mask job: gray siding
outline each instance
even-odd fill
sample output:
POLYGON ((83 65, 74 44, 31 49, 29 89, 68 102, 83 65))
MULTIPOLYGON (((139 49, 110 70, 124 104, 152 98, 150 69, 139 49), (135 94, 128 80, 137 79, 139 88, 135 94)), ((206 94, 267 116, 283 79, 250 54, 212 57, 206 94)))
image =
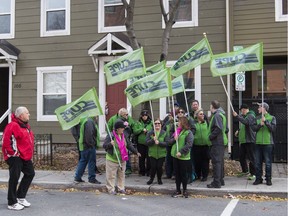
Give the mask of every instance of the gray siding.
MULTIPOLYGON (((73 65, 72 74, 72 100, 76 99, 94 85, 98 90, 98 73, 95 73, 93 63, 87 52, 90 46, 107 34, 98 34, 98 2, 93 0, 85 0, 81 1, 71 0, 71 36, 44 37, 40 37, 40 0, 16 0, 16 28, 15 39, 8 41, 21 50, 21 53, 17 62, 17 75, 13 77, 13 84, 21 84, 21 88, 13 88, 13 109, 20 105, 26 105, 30 111, 31 115, 31 124, 35 133, 53 133, 53 142, 59 143, 74 142, 69 130, 63 132, 58 122, 36 122, 37 110, 37 78, 36 67, 60 66, 73 65)), ((194 28, 176 28, 172 30, 170 40, 168 60, 177 60, 184 52, 203 38, 203 32, 206 32, 214 54, 226 52, 225 1, 221 0, 210 1, 208 0, 199 0, 199 26, 194 28)), ((163 33, 159 2, 154 0, 148 0, 144 1, 136 1, 135 20, 135 29, 138 40, 144 48, 145 53, 146 65, 149 66, 156 63, 160 57, 163 33)), ((225 110, 227 105, 226 98, 223 88, 219 78, 213 78, 209 69, 209 62, 202 66, 202 106, 207 112, 211 100, 218 99, 225 110)), ((139 105, 136 109, 134 117, 138 119, 139 109, 139 105)), ((158 109, 157 101, 153 102, 153 108, 158 109)))
POLYGON ((253 0, 255 1, 241 0, 243 1, 234 0, 234 8, 233 12, 234 24, 234 44, 237 45, 249 46, 258 42, 263 42, 264 46, 264 56, 275 55, 287 55, 287 22, 275 22, 275 0, 253 0))

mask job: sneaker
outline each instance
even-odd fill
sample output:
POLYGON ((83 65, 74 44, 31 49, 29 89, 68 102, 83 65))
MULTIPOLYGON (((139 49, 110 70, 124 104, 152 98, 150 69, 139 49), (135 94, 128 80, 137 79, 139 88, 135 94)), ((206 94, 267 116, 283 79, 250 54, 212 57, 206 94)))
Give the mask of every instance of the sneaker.
POLYGON ((101 182, 100 182, 96 179, 91 180, 87 181, 92 184, 101 184, 101 182))
POLYGON ((125 175, 129 175, 133 173, 132 172, 131 169, 127 169, 125 172, 125 175))
POLYGON ((181 192, 179 191, 177 191, 173 193, 172 196, 173 198, 177 198, 182 196, 181 192))
POLYGON ((75 183, 81 183, 85 182, 85 181, 81 179, 76 179, 75 177, 74 182, 75 183))
POLYGON ((126 195, 127 194, 125 190, 120 190, 117 192, 121 195, 126 195))
POLYGON ((16 203, 12 205, 8 205, 8 209, 13 210, 23 210, 24 208, 24 206, 18 203, 16 203))
POLYGON ((247 179, 250 180, 255 180, 256 178, 256 176, 254 175, 250 175, 250 177, 249 175, 247 179))
POLYGON ((111 195, 117 195, 117 192, 115 191, 113 191, 108 193, 111 195))
POLYGON ((221 186, 220 185, 216 185, 212 183, 210 184, 209 185, 208 183, 207 188, 221 188, 221 186))
POLYGON ((184 198, 188 198, 189 196, 187 191, 185 191, 187 190, 183 191, 183 196, 184 198))
POLYGON ((249 172, 239 172, 238 174, 237 172, 237 177, 241 177, 249 175, 249 172))
POLYGON ((153 179, 149 179, 149 181, 147 181, 147 185, 151 185, 153 183, 153 179))
POLYGON ((25 198, 17 198, 17 202, 21 205, 25 207, 30 207, 31 206, 31 202, 30 204, 25 198))

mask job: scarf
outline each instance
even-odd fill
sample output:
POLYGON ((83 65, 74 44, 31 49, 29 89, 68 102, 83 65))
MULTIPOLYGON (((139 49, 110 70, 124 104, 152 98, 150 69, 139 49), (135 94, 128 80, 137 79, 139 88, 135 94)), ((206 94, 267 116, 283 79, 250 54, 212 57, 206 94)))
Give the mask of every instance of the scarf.
POLYGON ((122 139, 120 139, 118 134, 114 131, 116 130, 113 130, 113 134, 118 144, 118 147, 120 151, 121 157, 122 160, 124 161, 128 161, 129 158, 128 157, 127 148, 126 150, 125 141, 124 135, 123 133, 121 138, 122 139))
POLYGON ((182 128, 178 127, 174 133, 173 135, 175 138, 176 135, 179 136, 180 132, 181 134, 182 128))

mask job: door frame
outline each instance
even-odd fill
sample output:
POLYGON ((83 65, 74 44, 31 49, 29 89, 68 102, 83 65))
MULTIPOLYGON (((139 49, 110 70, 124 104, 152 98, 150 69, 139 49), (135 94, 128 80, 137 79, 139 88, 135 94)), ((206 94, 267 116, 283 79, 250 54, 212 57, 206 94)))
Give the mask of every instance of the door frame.
MULTIPOLYGON (((0 123, 2 120, 2 116, 3 118, 5 114, 8 115, 8 123, 11 122, 12 103, 12 76, 13 78, 12 73, 12 68, 8 65, 10 64, 2 63, 4 64, 0 64, 0 68, 9 68, 9 78, 8 83, 9 81, 8 86, 8 107, 7 111, 1 116, 0 117, 0 123), (8 113, 5 113, 7 112, 8 110, 8 113)), ((1 135, 3 131, 0 131, 0 133, 1 135)), ((6 117, 3 119, 4 120, 6 117)), ((0 74, 1 76, 1 72, 0 74)))
MULTIPOLYGON (((98 92, 100 105, 102 108, 103 112, 105 111, 106 95, 106 86, 107 86, 106 82, 106 78, 104 72, 104 68, 105 62, 109 62, 116 59, 121 56, 105 56, 103 57, 99 57, 99 87, 98 92)), ((105 114, 100 116, 99 117, 98 125, 99 129, 100 135, 101 138, 105 138, 107 134, 105 126, 106 119, 105 114)), ((127 98, 126 107, 130 116, 132 116, 132 106, 127 98)), ((126 84, 127 87, 129 85, 129 81, 127 79, 126 84)))

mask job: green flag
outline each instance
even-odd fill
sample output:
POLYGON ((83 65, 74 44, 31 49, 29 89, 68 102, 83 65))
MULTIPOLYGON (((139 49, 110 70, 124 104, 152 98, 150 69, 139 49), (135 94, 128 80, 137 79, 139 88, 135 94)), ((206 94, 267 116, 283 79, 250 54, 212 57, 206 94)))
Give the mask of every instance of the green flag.
POLYGON ((161 61, 163 62, 158 62, 158 63, 147 68, 146 69, 146 73, 144 75, 140 76, 136 76, 131 78, 130 80, 130 84, 131 84, 140 79, 146 76, 159 72, 165 69, 166 67, 166 61, 161 61))
POLYGON ((63 130, 67 130, 78 124, 79 124, 81 118, 86 117, 90 117, 94 116, 103 115, 102 109, 99 102, 95 88, 93 88, 88 91, 82 96, 78 99, 66 105, 59 107, 55 110, 58 120, 63 130))
POLYGON ((143 49, 141 46, 141 48, 127 54, 117 59, 106 64, 105 63, 104 69, 106 76, 107 84, 109 85, 123 81, 135 76, 140 76, 144 74, 146 70, 144 56, 143 49))
POLYGON ((211 58, 212 54, 211 48, 207 38, 205 37, 199 42, 184 53, 171 68, 171 76, 172 74, 175 78, 176 77, 196 67, 201 64, 208 62, 211 58))
POLYGON ((127 97, 132 105, 133 106, 135 106, 143 102, 147 101, 164 97, 167 97, 172 95, 171 81, 171 77, 169 69, 165 69, 165 70, 159 72, 142 78, 130 85, 125 89, 125 93, 127 97))
POLYGON ((174 95, 181 92, 185 91, 183 76, 181 75, 177 77, 172 80, 172 89, 173 95, 174 95))
POLYGON ((211 72, 213 77, 231 74, 238 72, 245 71, 261 70, 263 67, 263 43, 258 43, 256 44, 251 46, 237 51, 226 53, 216 55, 212 56, 210 67, 211 72))

